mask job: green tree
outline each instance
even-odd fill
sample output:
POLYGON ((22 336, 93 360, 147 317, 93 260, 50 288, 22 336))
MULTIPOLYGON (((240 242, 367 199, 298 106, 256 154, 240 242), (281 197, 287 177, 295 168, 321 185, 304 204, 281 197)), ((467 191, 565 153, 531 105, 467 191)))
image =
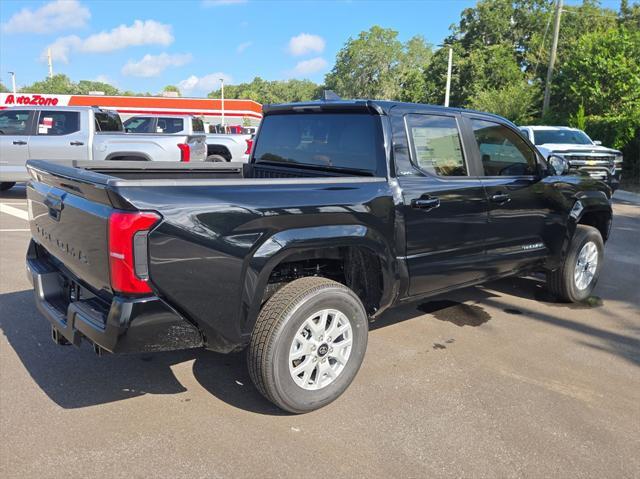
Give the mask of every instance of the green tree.
POLYGON ((50 78, 46 78, 45 80, 35 82, 28 86, 21 88, 21 92, 30 92, 50 94, 76 94, 78 88, 77 84, 73 82, 65 74, 57 74, 50 78))
POLYGON ((178 87, 174 85, 168 85, 163 88, 162 92, 173 92, 177 93, 178 96, 182 96, 180 91, 178 87))
POLYGON ((0 93, 5 93, 9 92, 9 90, 1 81, 0 83, 0 93))
POLYGON ((574 46, 574 51, 561 66, 557 79, 558 93, 557 107, 565 111, 575 111, 583 104, 587 115, 618 115, 637 110, 640 105, 640 30, 629 30, 622 27, 611 29, 605 32, 589 32, 581 36, 574 46))
POLYGON ((536 104, 539 99, 539 90, 525 81, 519 81, 510 83, 502 87, 494 88, 488 88, 477 93, 471 98, 468 104, 471 108, 488 112, 500 115, 516 123, 523 124, 529 123, 532 118, 536 108, 536 104))
MULTIPOLYGON (((283 103, 292 102, 307 101, 319 98, 321 88, 316 84, 308 80, 302 80, 294 79, 282 81, 266 81, 259 77, 255 77, 251 82, 234 85, 225 85, 225 98, 234 99, 249 99, 264 104, 283 103)), ((207 95, 211 98, 220 98, 221 94, 220 89, 212 91, 207 95)))
POLYGON ((75 89, 75 93, 80 94, 88 94, 92 91, 101 91, 110 96, 119 95, 120 93, 118 89, 109 84, 104 82, 96 81, 80 80, 75 89))
POLYGON ((337 55, 335 65, 325 78, 325 84, 341 96, 351 98, 377 98, 419 102, 426 98, 424 73, 433 55, 432 48, 421 35, 413 37, 403 44, 398 38, 398 32, 378 26, 374 26, 367 31, 361 32, 356 39, 349 38, 337 55))

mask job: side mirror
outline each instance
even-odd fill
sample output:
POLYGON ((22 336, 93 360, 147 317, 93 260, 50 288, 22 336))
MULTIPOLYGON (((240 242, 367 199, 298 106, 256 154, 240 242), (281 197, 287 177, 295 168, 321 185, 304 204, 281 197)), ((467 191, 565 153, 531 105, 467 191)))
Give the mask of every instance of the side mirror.
POLYGON ((594 140, 593 142, 595 146, 596 145, 598 146, 602 145, 602 141, 598 140, 594 140))
POLYGON ((551 170, 553 174, 559 176, 565 174, 569 169, 569 165, 567 161, 564 157, 557 155, 553 154, 549 156, 548 160, 551 170))

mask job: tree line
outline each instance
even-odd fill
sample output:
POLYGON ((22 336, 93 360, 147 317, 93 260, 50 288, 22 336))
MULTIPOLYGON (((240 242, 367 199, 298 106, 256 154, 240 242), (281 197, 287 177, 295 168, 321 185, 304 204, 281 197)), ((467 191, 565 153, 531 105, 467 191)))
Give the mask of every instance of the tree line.
MULTIPOLYGON (((542 98, 551 42, 554 6, 551 0, 479 0, 475 6, 463 10, 458 23, 450 27, 450 34, 438 48, 419 35, 402 42, 396 30, 375 26, 348 39, 337 55, 332 69, 325 77, 323 86, 307 80, 268 81, 258 77, 249 82, 225 86, 225 98, 249 98, 263 104, 318 99, 324 89, 331 89, 344 98, 372 98, 436 104, 444 102, 449 47, 453 50, 453 64, 450 105, 498 113, 517 123, 569 124, 581 128, 611 146, 624 149, 627 173, 640 182, 640 3, 621 0, 618 11, 602 7, 597 0, 584 0, 579 6, 563 6, 557 56, 551 93, 550 109, 545 117, 541 117, 542 98)), ((92 90, 101 90, 108 94, 126 94, 105 83, 81 81, 75 84, 62 74, 26 87, 25 91, 60 93, 86 93, 92 90)), ((221 91, 209 92, 209 97, 220 97, 221 91)), ((176 87, 169 85, 165 90, 180 92, 176 87)))

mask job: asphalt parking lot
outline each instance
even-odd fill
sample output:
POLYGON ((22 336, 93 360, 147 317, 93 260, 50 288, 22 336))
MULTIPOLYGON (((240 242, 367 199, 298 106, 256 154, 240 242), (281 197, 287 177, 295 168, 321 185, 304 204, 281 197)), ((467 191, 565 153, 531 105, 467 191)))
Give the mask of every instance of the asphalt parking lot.
POLYGON ((372 325, 367 356, 358 377, 342 398, 326 408, 304 416, 285 415, 263 399, 251 384, 241 354, 226 356, 198 350, 140 355, 97 357, 87 344, 78 349, 53 345, 47 322, 38 315, 24 271, 24 257, 29 237, 24 189, 19 187, 0 195, 0 443, 2 462, 0 474, 5 478, 46 477, 368 477, 640 477, 640 205, 616 201, 613 234, 607 245, 604 270, 591 302, 584 305, 557 305, 535 278, 510 279, 460 291, 388 313, 372 325))

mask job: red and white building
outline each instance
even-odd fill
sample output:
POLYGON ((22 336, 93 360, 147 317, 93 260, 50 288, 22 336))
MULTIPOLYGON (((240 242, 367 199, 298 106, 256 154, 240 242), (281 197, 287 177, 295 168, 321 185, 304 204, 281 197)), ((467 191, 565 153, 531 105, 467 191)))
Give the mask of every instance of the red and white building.
MULTIPOLYGON (((223 107, 221 99, 169 97, 113 96, 99 95, 60 95, 29 93, 0 93, 0 109, 24 105, 49 106, 97 106, 102 108, 116 110, 124 120, 132 116, 147 114, 178 114, 202 116, 205 122, 214 125, 222 123, 223 107)), ((253 125, 258 125, 262 118, 262 105, 252 100, 246 100, 224 99, 224 125, 241 125, 247 120, 253 125)))

